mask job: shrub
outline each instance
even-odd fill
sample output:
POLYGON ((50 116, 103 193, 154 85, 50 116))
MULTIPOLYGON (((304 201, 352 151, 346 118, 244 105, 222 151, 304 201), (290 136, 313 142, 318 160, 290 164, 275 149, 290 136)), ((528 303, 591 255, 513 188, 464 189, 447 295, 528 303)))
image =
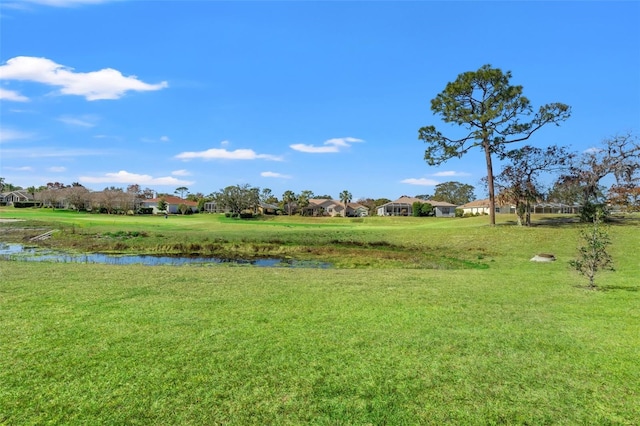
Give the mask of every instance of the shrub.
POLYGON ((40 207, 42 203, 35 201, 18 201, 13 203, 14 208, 27 208, 40 207))
POLYGON ((611 257, 607 250, 607 246, 611 244, 610 238, 606 229, 600 227, 601 220, 597 212, 593 222, 593 226, 581 231, 581 237, 584 243, 579 249, 579 258, 570 261, 570 264, 581 274, 589 279, 589 289, 596 289, 595 278, 598 271, 604 269, 613 270, 611 257))
POLYGON ((430 203, 414 202, 412 206, 412 215, 415 217, 433 216, 435 213, 433 206, 430 203))
POLYGON ((604 220, 609 216, 609 211, 604 204, 595 204, 590 202, 586 202, 582 207, 580 217, 580 221, 585 223, 589 223, 604 220))

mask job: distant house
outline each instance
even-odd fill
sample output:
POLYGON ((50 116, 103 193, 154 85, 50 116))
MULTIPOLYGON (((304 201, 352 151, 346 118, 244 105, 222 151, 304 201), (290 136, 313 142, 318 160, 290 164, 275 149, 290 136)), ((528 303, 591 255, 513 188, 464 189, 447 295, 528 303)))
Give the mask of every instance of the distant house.
POLYGON ((462 210, 463 214, 472 215, 488 215, 490 212, 490 206, 489 199, 484 199, 480 200, 475 200, 457 207, 462 210))
POLYGON ((326 199, 309 199, 309 205, 303 209, 303 214, 309 216, 336 216, 359 217, 368 216, 368 208, 358 203, 347 203, 345 211, 345 204, 338 200, 326 199))
POLYGON ((550 203, 536 203, 532 209, 532 213, 549 213, 554 214, 558 213, 563 214, 563 213, 570 214, 579 214, 582 208, 582 206, 576 203, 576 204, 550 203))
POLYGON ((21 202, 32 201, 34 200, 33 196, 24 190, 15 190, 17 191, 12 191, 0 194, 0 204, 9 206, 14 204, 16 202, 21 202))
POLYGON ((344 209, 344 206, 340 202, 330 199, 317 199, 313 198, 308 200, 309 204, 304 208, 303 208, 301 213, 306 216, 341 216, 344 209))
POLYGON ((257 212, 264 215, 276 215, 280 209, 279 206, 272 204, 261 202, 258 206, 257 208, 257 212))
POLYGON ((369 210, 367 207, 357 203, 349 203, 348 202, 347 207, 348 216, 363 217, 365 217, 369 215, 369 210), (351 213, 353 214, 348 214, 351 213))
POLYGON ((403 196, 396 200, 382 205, 377 208, 377 216, 413 216, 413 205, 415 202, 428 203, 432 205, 434 209, 436 217, 455 217, 455 211, 457 206, 453 204, 440 201, 419 199, 413 197, 403 196))
POLYGON ((192 213, 197 211, 198 203, 193 201, 186 200, 176 196, 165 196, 163 197, 155 198, 143 200, 141 204, 142 207, 153 208, 153 214, 158 214, 165 213, 176 214, 180 212, 179 205, 186 205, 190 209, 192 213), (166 204, 166 210, 162 211, 157 207, 159 203, 163 199, 166 204))
POLYGON ((225 213, 230 210, 224 206, 221 205, 215 201, 208 201, 203 204, 203 211, 207 212, 208 213, 225 213))
MULTIPOLYGON (((577 204, 547 203, 540 202, 532 205, 531 212, 534 213, 549 213, 553 214, 558 213, 576 214, 580 212, 581 207, 577 204)), ((458 207, 463 210, 463 214, 489 214, 490 210, 489 199, 485 199, 481 200, 476 200, 458 207)), ((499 214, 515 214, 516 210, 515 205, 507 204, 509 205, 496 205, 495 211, 499 214)))

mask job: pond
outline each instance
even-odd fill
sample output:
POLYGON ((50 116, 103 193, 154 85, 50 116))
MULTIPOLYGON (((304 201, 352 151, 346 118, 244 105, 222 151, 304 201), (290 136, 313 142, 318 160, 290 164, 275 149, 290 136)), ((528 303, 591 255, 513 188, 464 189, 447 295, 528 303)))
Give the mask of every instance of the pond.
POLYGON ((139 264, 152 266, 167 265, 175 266, 201 264, 226 264, 249 265, 260 267, 283 267, 306 268, 319 268, 324 269, 329 268, 333 265, 326 262, 306 261, 289 259, 273 258, 244 259, 238 258, 227 258, 200 256, 137 255, 121 255, 98 253, 75 254, 33 247, 26 247, 20 244, 12 244, 0 243, 0 259, 17 261, 38 262, 79 263, 106 264, 120 265, 139 264))

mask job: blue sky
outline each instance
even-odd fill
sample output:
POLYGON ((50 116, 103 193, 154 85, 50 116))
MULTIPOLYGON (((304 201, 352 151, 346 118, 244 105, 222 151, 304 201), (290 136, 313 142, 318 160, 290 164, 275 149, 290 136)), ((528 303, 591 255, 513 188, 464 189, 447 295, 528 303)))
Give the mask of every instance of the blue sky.
POLYGON ((271 189, 279 198, 285 190, 307 190, 336 197, 345 188, 357 199, 363 197, 394 199, 402 195, 432 194, 437 183, 456 181, 473 185, 479 198, 485 197, 480 181, 487 170, 480 150, 431 168, 423 160, 425 144, 417 138, 418 127, 433 124, 445 133, 458 131, 443 124, 430 110, 430 101, 461 73, 488 64, 512 72, 512 83, 522 85, 535 110, 544 103, 563 102, 572 106, 572 117, 560 126, 543 128, 528 143, 542 147, 557 143, 581 152, 616 134, 640 131, 640 2, 578 2, 286 1, 198 1, 2 0, 0 8, 0 174, 7 182, 23 186, 79 182, 91 189, 137 184, 170 194, 180 185, 205 195, 229 185, 246 184, 271 189))

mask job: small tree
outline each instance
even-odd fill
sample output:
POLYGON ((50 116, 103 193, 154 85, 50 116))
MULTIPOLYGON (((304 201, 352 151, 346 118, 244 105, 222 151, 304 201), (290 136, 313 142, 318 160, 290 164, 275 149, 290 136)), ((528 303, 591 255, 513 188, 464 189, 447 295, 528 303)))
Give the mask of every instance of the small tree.
POLYGON ((431 216, 435 215, 434 209, 432 204, 428 203, 423 203, 420 207, 421 216, 431 216))
POLYGON ((432 204, 419 202, 414 202, 412 205, 412 216, 417 217, 434 216, 434 210, 432 204))
POLYGON ((581 231, 581 237, 584 243, 579 249, 579 254, 578 258, 570 261, 570 264, 581 274, 589 279, 588 289, 596 289, 595 278, 598 271, 606 269, 613 270, 611 257, 607 250, 607 248, 611 243, 607 230, 601 227, 602 222, 600 218, 600 215, 596 214, 593 222, 593 226, 581 231))
POLYGON ((157 204, 157 209, 160 211, 165 211, 167 208, 167 203, 164 197, 163 197, 161 198, 160 198, 157 204))
POLYGON ((412 216, 415 217, 420 217, 421 215, 421 209, 422 203, 420 202, 414 202, 412 205, 412 216))

